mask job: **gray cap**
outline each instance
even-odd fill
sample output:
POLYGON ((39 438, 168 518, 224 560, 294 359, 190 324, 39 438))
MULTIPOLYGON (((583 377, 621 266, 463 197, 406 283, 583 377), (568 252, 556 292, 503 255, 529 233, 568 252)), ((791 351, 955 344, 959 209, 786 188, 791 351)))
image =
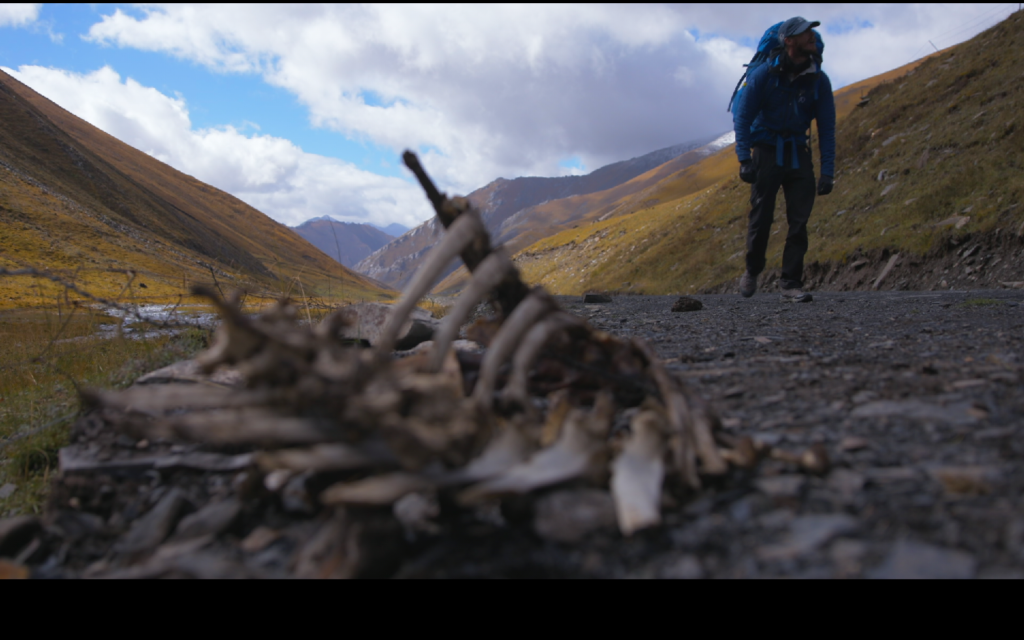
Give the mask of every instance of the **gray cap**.
POLYGON ((816 21, 812 22, 800 17, 793 17, 784 22, 779 29, 779 39, 781 41, 788 37, 792 37, 800 34, 809 29, 820 26, 820 22, 816 21))

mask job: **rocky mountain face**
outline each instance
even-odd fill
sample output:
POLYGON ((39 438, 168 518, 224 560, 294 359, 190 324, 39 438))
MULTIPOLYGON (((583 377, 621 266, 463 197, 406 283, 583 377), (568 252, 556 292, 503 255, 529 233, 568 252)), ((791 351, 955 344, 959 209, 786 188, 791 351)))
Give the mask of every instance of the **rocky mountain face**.
POLYGON ((395 236, 389 234, 377 227, 367 224, 340 222, 326 216, 309 220, 295 227, 294 231, 330 257, 347 267, 352 268, 361 260, 383 246, 394 240, 395 236))
MULTIPOLYGON (((543 177, 522 177, 511 180, 500 178, 466 196, 480 209, 487 227, 494 234, 511 218, 525 209, 550 201, 603 191, 629 181, 673 159, 705 146, 721 136, 710 137, 661 149, 639 157, 605 166, 583 176, 543 177)), ((436 220, 431 219, 368 256, 354 267, 357 271, 397 288, 404 286, 411 278, 429 250, 439 240, 441 229, 436 220)), ((455 270, 459 264, 457 260, 446 270, 445 276, 455 270)))
MULTIPOLYGON (((178 171, 85 122, 6 74, 0 71, 0 268, 31 267, 47 271, 96 295, 116 297, 124 293, 127 281, 145 285, 144 295, 151 301, 179 299, 195 282, 279 294, 296 278, 301 279, 303 292, 319 293, 341 284, 347 292, 360 292, 364 298, 385 295, 382 289, 359 274, 343 269, 297 234, 238 199, 178 171)), ((52 303, 50 285, 26 278, 0 279, 0 308, 52 303)))

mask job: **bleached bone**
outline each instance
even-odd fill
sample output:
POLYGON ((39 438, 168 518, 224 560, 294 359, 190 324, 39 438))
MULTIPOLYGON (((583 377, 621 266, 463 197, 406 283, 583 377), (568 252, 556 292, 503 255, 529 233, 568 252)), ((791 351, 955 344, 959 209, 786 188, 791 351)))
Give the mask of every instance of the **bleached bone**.
POLYGON ((703 466, 704 473, 712 475, 720 475, 728 472, 728 464, 720 455, 714 441, 713 434, 714 426, 712 414, 703 398, 692 394, 689 399, 689 411, 694 441, 698 455, 703 466))
POLYGON ((266 391, 242 391, 224 387, 173 384, 154 387, 134 387, 121 391, 88 391, 89 397, 104 406, 151 415, 159 415, 169 411, 185 409, 194 410, 249 406, 265 402, 269 398, 266 391))
POLYGON ((350 504, 367 505, 390 505, 407 494, 434 488, 434 482, 422 476, 403 472, 395 472, 376 476, 353 482, 338 483, 327 488, 320 494, 320 502, 326 505, 350 504))
POLYGON ((482 453, 465 467, 457 471, 447 478, 449 483, 468 482, 477 482, 497 476, 526 460, 530 452, 530 443, 515 424, 507 424, 493 438, 482 453))
POLYGON ((593 471, 606 447, 604 436, 611 424, 611 404, 602 393, 591 412, 576 408, 571 410, 555 444, 534 454, 526 461, 512 467, 499 476, 465 489, 456 499, 463 505, 473 504, 490 497, 506 494, 519 494, 582 476, 593 471))
POLYGON ((307 418, 284 416, 259 407, 237 409, 217 410, 184 415, 176 418, 155 421, 156 428, 169 426, 178 436, 192 441, 225 444, 241 444, 258 443, 266 445, 315 444, 337 439, 338 435, 330 425, 307 418))
POLYGON ((581 324, 580 320, 567 313, 557 312, 549 315, 533 326, 529 330, 516 350, 513 359, 513 367, 511 376, 501 395, 503 403, 525 406, 528 401, 528 395, 527 384, 529 371, 540 351, 553 335, 572 326, 576 326, 581 324))
POLYGON ((258 452, 254 459, 262 471, 281 469, 295 471, 331 471, 357 469, 371 467, 380 462, 379 457, 371 456, 354 447, 339 443, 319 444, 308 449, 287 449, 274 452, 258 452))
POLYGON ((514 268, 506 253, 499 248, 484 260, 473 273, 469 286, 460 295, 452 309, 448 311, 434 337, 434 349, 429 371, 436 371, 440 369, 444 356, 458 334, 459 328, 468 318, 474 307, 488 296, 491 291, 505 276, 509 269, 514 268))
POLYGON ((542 292, 535 290, 519 304, 501 327, 497 335, 489 346, 481 366, 479 377, 472 398, 480 407, 490 409, 493 391, 496 383, 499 368, 516 348, 524 334, 542 317, 550 312, 555 307, 551 298, 542 292))
POLYGON ((670 430, 670 446, 672 450, 674 464, 684 483, 694 489, 700 489, 701 485, 696 466, 696 456, 689 427, 688 411, 685 399, 670 378, 666 369, 650 348, 643 341, 633 340, 634 344, 648 359, 648 368, 661 394, 666 409, 670 430))
POLYGON ((383 331, 378 351, 382 354, 389 354, 393 349, 398 333, 416 304, 431 288, 443 269, 477 238, 488 234, 476 211, 470 210, 459 216, 448 229, 442 241, 432 250, 428 259, 418 272, 396 305, 383 331))
POLYGON ((631 434, 622 452, 612 464, 611 492, 614 500, 619 527, 622 533, 627 536, 640 529, 656 525, 660 522, 660 506, 661 488, 664 475, 664 418, 656 412, 648 410, 637 414, 631 421, 631 434))

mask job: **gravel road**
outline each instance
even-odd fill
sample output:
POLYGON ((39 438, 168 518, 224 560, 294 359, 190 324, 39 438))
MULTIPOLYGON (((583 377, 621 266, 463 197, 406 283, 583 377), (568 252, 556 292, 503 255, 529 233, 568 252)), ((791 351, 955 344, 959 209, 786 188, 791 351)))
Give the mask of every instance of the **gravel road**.
MULTIPOLYGON (((415 578, 475 577, 830 578, 1024 578, 1024 291, 1020 290, 924 292, 816 292, 812 304, 783 303, 777 293, 697 296, 701 310, 672 312, 676 297, 618 296, 603 304, 584 304, 580 298, 559 298, 563 307, 610 333, 647 339, 674 370, 717 411, 727 434, 752 437, 786 452, 825 451, 832 464, 821 475, 798 473, 794 464, 764 459, 755 471, 735 469, 689 499, 681 492, 664 491, 661 525, 624 538, 616 528, 607 493, 581 487, 558 487, 534 500, 505 500, 494 514, 480 512, 448 534, 401 539, 389 514, 381 539, 376 575, 415 578)), ((56 482, 41 547, 29 546, 23 556, 40 578, 102 574, 117 533, 136 520, 165 533, 186 494, 201 506, 213 497, 248 491, 250 476, 227 467, 210 472, 151 470, 116 482, 103 474, 69 475, 56 482), (143 518, 138 511, 157 501, 143 518)), ((284 575, 296 543, 279 532, 322 525, 293 515, 306 507, 255 497, 253 510, 227 498, 182 520, 241 518, 217 547, 228 551, 189 566, 186 575, 231 575, 221 564, 247 549, 246 563, 258 563, 260 575, 284 575)), ((197 448, 137 442, 106 427, 102 416, 89 414, 75 426, 75 451, 103 461, 143 447, 183 455, 197 448)), ((166 543, 161 552, 185 553, 180 544, 166 543)))
POLYGON ((612 532, 591 534, 582 544, 541 542, 522 530, 488 541, 448 541, 426 551, 418 562, 405 566, 405 576, 792 577, 826 578, 881 577, 1024 577, 1024 312, 1024 291, 815 293, 814 303, 782 303, 777 294, 698 296, 702 310, 671 313, 675 297, 647 296, 617 297, 609 304, 583 304, 580 298, 561 297, 563 306, 608 332, 643 337, 721 413, 725 429, 799 451, 817 442, 827 449, 833 468, 823 477, 796 474, 780 462, 766 461, 751 478, 734 477, 691 503, 668 508, 665 526, 624 539, 612 532))

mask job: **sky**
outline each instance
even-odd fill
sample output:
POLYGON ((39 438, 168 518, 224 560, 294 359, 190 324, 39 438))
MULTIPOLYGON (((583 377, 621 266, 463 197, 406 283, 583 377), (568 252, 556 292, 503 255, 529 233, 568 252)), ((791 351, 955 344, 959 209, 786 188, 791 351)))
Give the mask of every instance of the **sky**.
POLYGON ((77 116, 175 168, 230 193, 282 223, 293 226, 324 214, 343 221, 416 226, 433 212, 399 156, 412 148, 444 192, 464 195, 499 178, 584 174, 610 163, 731 130, 727 101, 765 28, 795 15, 818 21, 825 43, 823 68, 837 89, 971 38, 1018 9, 1018 4, 802 4, 568 5, 210 5, 0 4, 0 68, 77 116))

